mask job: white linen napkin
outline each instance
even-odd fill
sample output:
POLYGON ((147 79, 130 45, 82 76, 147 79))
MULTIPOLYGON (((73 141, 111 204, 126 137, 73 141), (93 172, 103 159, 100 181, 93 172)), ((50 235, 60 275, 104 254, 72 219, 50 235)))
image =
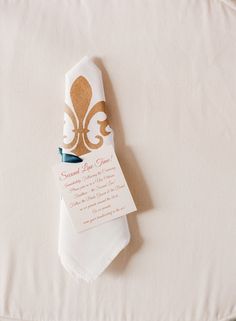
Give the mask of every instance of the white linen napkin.
MULTIPOLYGON (((63 139, 63 152, 69 154, 80 156, 84 155, 81 159, 85 159, 87 154, 92 152, 103 146, 103 144, 113 144, 113 136, 112 129, 109 127, 105 110, 105 99, 101 72, 95 64, 88 57, 85 57, 66 74, 65 85, 65 103, 63 139)), ((59 238, 59 255, 62 263, 66 270, 76 278, 91 281, 97 278, 125 246, 129 243, 130 235, 126 216, 115 219, 88 230, 79 233, 75 229, 63 199, 61 199, 59 238)))

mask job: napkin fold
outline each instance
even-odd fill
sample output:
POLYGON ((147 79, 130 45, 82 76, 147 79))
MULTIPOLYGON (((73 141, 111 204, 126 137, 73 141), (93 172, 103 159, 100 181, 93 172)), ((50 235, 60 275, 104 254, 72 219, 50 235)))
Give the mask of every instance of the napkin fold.
MULTIPOLYGON (((84 57, 80 62, 67 72, 65 79, 65 101, 63 138, 62 153, 74 155, 79 157, 84 161, 87 155, 107 144, 113 144, 113 133, 108 123, 105 105, 105 98, 101 71, 88 57, 84 57)), ((73 224, 63 199, 61 198, 59 236, 59 246, 58 251, 62 264, 67 271, 76 278, 91 281, 96 279, 107 267, 123 248, 129 243, 130 235, 126 216, 117 218, 85 231, 81 232, 77 232, 73 224)))

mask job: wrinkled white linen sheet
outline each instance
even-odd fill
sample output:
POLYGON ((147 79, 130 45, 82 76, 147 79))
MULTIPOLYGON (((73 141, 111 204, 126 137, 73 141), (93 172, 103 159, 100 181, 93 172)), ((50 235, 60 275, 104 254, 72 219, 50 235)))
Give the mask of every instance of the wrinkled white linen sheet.
POLYGON ((1 144, 0 177, 0 320, 53 321, 219 321, 236 317, 236 252, 235 248, 236 198, 236 67, 236 20, 235 1, 205 0, 154 0, 138 1, 98 0, 10 1, 0 1, 0 140, 1 144), (64 74, 85 55, 92 56, 103 73, 107 105, 115 134, 116 150, 139 211, 128 216, 131 238, 130 243, 95 282, 76 281, 61 265, 58 255, 59 199, 51 168, 59 159, 57 149, 61 142, 64 101, 64 74))

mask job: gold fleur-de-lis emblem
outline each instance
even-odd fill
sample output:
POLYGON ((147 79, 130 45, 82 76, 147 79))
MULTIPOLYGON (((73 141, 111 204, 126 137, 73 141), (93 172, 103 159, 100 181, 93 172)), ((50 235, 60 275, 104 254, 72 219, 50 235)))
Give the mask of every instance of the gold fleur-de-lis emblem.
POLYGON ((89 130, 89 126, 91 119, 99 112, 103 112, 106 116, 105 107, 105 102, 101 101, 97 102, 88 113, 88 110, 92 96, 92 89, 89 83, 85 77, 80 76, 72 84, 70 93, 71 99, 74 109, 74 111, 66 105, 64 112, 68 115, 72 122, 74 135, 72 140, 68 143, 63 143, 63 147, 66 149, 70 149, 72 153, 76 154, 78 156, 88 153, 93 149, 97 149, 103 145, 103 137, 112 133, 105 128, 108 126, 107 118, 104 120, 97 120, 97 124, 99 125, 99 131, 95 138, 97 138, 99 142, 95 143, 90 141, 88 135, 89 130))

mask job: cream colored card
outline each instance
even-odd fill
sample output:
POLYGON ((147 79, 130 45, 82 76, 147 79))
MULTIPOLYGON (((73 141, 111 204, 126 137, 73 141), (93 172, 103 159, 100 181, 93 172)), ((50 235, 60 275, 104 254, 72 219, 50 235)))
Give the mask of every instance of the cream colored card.
POLYGON ((94 151, 82 157, 83 162, 79 163, 61 163, 54 166, 54 172, 59 188, 61 194, 65 202, 73 222, 78 232, 94 227, 100 224, 130 213, 137 210, 122 171, 114 150, 111 144, 96 151, 94 151))

